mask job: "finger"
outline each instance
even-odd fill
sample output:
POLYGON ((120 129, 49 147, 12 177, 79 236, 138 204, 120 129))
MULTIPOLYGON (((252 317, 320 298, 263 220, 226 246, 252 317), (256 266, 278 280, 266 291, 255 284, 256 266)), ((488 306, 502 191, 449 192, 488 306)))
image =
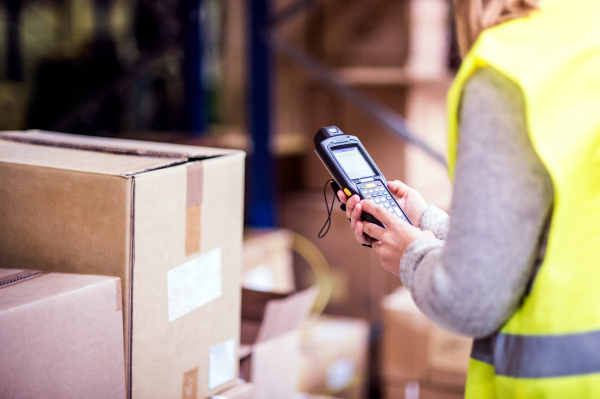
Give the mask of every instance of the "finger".
POLYGON ((364 223, 360 221, 359 220, 356 224, 354 231, 357 241, 361 244, 368 245, 372 245, 373 241, 370 237, 366 236, 363 231, 364 223))
POLYGON ((349 198, 347 203, 346 206, 346 214, 349 219, 353 218, 352 217, 355 206, 360 203, 360 199, 358 195, 353 195, 353 196, 349 198))
POLYGON ((395 181, 388 181, 388 187, 391 193, 400 198, 407 196, 410 188, 405 184, 402 182, 398 180, 393 180, 395 181))
POLYGON ((337 195, 341 203, 346 204, 348 202, 348 198, 342 190, 338 190, 337 195))
POLYGON ((380 241, 382 239, 383 235, 385 232, 385 228, 380 227, 376 225, 373 223, 363 223, 362 231, 376 241, 380 241))
POLYGON ((362 209, 366 212, 371 214, 384 224, 388 224, 395 216, 393 215, 383 207, 371 201, 365 200, 361 201, 362 209))
POLYGON ((351 197, 352 198, 347 198, 346 207, 346 215, 348 219, 350 219, 352 214, 352 212, 356 204, 356 201, 351 197))
POLYGON ((356 223, 361 219, 362 210, 362 206, 359 201, 359 203, 357 203, 353 210, 350 218, 351 220, 351 227, 354 228, 356 227, 356 223))
POLYGON ((376 252, 379 252, 380 248, 381 248, 382 242, 373 239, 371 243, 372 248, 375 249, 376 252))

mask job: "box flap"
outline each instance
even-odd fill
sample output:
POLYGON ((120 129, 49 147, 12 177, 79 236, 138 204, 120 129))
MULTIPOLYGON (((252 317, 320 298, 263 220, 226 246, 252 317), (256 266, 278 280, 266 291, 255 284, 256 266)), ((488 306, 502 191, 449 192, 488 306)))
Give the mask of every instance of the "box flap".
POLYGON ((262 342, 279 335, 297 328, 307 319, 314 303, 317 291, 316 287, 312 287, 283 299, 274 299, 267 302, 261 326, 256 340, 256 344, 262 342))
POLYGON ((6 162, 35 165, 56 168, 117 175, 130 175, 195 160, 206 159, 233 153, 239 151, 232 150, 128 140, 94 137, 34 130, 27 131, 10 131, 0 132, 0 162, 6 162))
POLYGON ((257 322, 262 322, 267 303, 271 300, 278 300, 286 298, 290 295, 288 294, 276 293, 252 290, 250 289, 242 288, 242 312, 241 316, 243 320, 249 320, 257 322))
POLYGON ((53 273, 42 272, 34 270, 12 269, 0 269, 0 273, 3 275, 0 279, 0 313, 12 309, 26 305, 46 300, 60 294, 117 279, 115 277, 53 273))
POLYGON ((243 359, 252 354, 252 346, 250 345, 241 344, 239 350, 238 357, 239 359, 243 359))

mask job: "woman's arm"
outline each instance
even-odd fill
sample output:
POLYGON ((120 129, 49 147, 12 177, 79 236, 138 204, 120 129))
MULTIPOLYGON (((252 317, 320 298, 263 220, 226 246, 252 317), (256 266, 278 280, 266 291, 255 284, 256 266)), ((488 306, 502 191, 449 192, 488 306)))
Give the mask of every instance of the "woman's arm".
POLYGON ((553 190, 550 178, 529 140, 525 118, 523 97, 518 87, 493 69, 486 68, 476 72, 465 86, 460 117, 460 136, 451 211, 452 218, 445 244, 438 240, 422 239, 409 244, 401 259, 400 273, 405 286, 410 290, 416 303, 425 314, 440 326, 460 334, 477 337, 489 335, 500 328, 519 306, 531 275, 553 199, 553 190))

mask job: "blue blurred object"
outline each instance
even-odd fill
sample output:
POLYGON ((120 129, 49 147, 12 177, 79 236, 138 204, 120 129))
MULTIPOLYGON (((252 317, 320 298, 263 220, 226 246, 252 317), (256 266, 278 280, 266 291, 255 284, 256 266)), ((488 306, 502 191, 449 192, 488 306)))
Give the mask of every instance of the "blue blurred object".
POLYGON ((202 28, 200 14, 201 6, 203 0, 194 0, 190 1, 181 1, 181 7, 184 36, 184 57, 183 64, 185 99, 184 103, 185 107, 184 113, 186 120, 186 130, 195 135, 201 135, 207 131, 208 123, 208 110, 203 79, 203 68, 205 67, 203 63, 204 45, 202 38, 202 28))
POLYGON ((272 109, 271 76, 273 69, 271 52, 267 42, 266 33, 267 25, 270 14, 270 7, 269 0, 253 0, 249 1, 250 9, 250 90, 249 101, 250 131, 254 146, 253 152, 250 156, 249 179, 249 225, 258 228, 275 227, 276 223, 275 178, 274 161, 270 146, 272 123, 272 109))

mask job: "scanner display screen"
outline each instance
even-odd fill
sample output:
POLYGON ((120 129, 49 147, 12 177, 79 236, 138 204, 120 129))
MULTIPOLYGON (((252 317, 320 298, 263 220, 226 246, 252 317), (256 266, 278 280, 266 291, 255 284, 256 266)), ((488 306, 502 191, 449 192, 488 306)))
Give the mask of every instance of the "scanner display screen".
POLYGON ((351 147, 331 151, 350 179, 354 179, 372 176, 376 174, 357 147, 351 147))

